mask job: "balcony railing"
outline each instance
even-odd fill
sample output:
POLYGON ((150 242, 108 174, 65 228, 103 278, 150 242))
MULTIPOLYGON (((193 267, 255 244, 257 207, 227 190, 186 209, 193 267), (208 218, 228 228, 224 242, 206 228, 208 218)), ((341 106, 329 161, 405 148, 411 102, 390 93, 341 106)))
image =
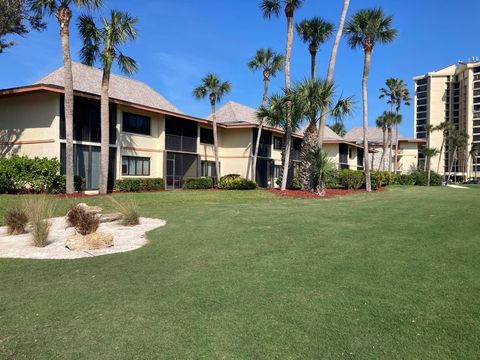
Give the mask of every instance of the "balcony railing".
POLYGON ((166 134, 165 147, 168 150, 177 151, 197 153, 197 138, 194 138, 176 135, 166 134))

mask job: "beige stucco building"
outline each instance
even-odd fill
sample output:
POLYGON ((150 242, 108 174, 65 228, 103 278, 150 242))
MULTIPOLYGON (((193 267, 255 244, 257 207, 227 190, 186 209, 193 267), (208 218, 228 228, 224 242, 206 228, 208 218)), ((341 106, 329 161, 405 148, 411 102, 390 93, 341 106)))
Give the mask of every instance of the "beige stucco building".
MULTIPOLYGON (((480 62, 461 62, 457 65, 452 65, 437 71, 429 72, 423 75, 415 77, 415 137, 419 139, 426 139, 426 147, 441 149, 443 135, 441 131, 434 131, 428 134, 426 130, 428 125, 437 126, 443 122, 447 122, 459 130, 465 132, 469 135, 469 149, 472 143, 480 143, 480 62)), ((480 157, 474 158, 467 156, 468 148, 458 154, 458 161, 453 164, 452 175, 464 178, 474 177, 475 170, 480 170, 480 157)), ((448 173, 453 157, 447 142, 442 153, 432 159, 432 168, 442 174, 448 173)), ((421 161, 424 160, 420 153, 421 161)))
MULTIPOLYGON (((168 189, 181 188, 186 177, 215 176, 212 123, 210 117, 204 119, 186 115, 144 83, 112 74, 110 90, 110 161, 109 182, 111 187, 115 179, 134 177, 164 177, 168 189)), ((60 68, 34 84, 0 91, 0 156, 7 156, 14 153, 31 157, 57 157, 64 166, 65 160, 65 124, 63 105, 63 68, 60 68)), ((99 101, 101 78, 101 70, 74 63, 73 68, 75 96, 74 105, 74 173, 87 179, 87 189, 98 189, 100 158, 100 106, 99 101)), ((258 131, 258 126, 255 109, 229 101, 217 111, 220 168, 221 176, 233 173, 246 177, 251 176, 252 150, 258 131)), ((262 187, 273 186, 280 172, 283 130, 266 127, 262 133, 255 181, 262 187)), ((363 169, 363 150, 362 145, 348 142, 327 128, 325 142, 325 148, 331 159, 340 168, 363 169)), ((294 134, 292 157, 295 162, 299 162, 302 134, 301 130, 294 134)))

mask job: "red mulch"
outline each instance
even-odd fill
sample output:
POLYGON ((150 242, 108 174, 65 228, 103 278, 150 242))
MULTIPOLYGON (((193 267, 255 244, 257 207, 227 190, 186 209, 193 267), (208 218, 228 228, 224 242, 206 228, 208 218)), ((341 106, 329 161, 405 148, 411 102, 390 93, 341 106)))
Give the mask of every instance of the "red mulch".
MULTIPOLYGON (((274 194, 279 196, 299 198, 305 198, 318 199, 322 198, 317 193, 309 192, 301 190, 288 190, 282 191, 278 189, 269 189, 268 191, 274 194)), ((344 196, 353 194, 364 193, 368 192, 364 189, 355 190, 339 189, 327 189, 326 194, 324 198, 330 198, 340 196, 344 196)), ((386 189, 383 187, 377 190, 372 192, 380 192, 386 189)))

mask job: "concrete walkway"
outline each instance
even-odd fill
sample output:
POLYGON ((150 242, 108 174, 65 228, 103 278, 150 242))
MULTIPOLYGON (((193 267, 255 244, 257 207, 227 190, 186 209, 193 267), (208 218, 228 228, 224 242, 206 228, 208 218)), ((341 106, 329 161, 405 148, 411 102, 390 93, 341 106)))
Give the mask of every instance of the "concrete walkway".
POLYGON ((470 191, 470 188, 468 187, 458 185, 450 184, 446 186, 448 186, 448 187, 456 189, 469 189, 470 191))

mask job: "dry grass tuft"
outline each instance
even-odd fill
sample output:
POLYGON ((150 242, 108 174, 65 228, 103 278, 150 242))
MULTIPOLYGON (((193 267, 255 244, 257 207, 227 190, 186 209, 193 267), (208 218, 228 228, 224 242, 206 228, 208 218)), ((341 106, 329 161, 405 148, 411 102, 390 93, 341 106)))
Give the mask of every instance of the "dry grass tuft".
POLYGON ((128 199, 121 203, 114 198, 110 197, 110 198, 115 204, 117 208, 122 215, 121 224, 125 226, 132 226, 139 225, 138 206, 136 202, 133 198, 128 199))
POLYGON ((83 235, 87 235, 96 232, 99 226, 100 222, 100 218, 97 214, 87 211, 83 208, 78 206, 73 206, 67 214, 67 222, 70 226, 74 227, 79 234, 83 235))
POLYGON ((33 244, 37 247, 45 247, 48 242, 48 237, 50 230, 50 219, 54 211, 54 204, 46 195, 34 195, 26 197, 24 201, 24 208, 32 229, 33 244))
POLYGON ((7 213, 5 219, 5 223, 7 227, 7 231, 8 235, 18 235, 26 233, 25 227, 28 223, 28 217, 25 211, 21 209, 17 208, 11 208, 7 213))

